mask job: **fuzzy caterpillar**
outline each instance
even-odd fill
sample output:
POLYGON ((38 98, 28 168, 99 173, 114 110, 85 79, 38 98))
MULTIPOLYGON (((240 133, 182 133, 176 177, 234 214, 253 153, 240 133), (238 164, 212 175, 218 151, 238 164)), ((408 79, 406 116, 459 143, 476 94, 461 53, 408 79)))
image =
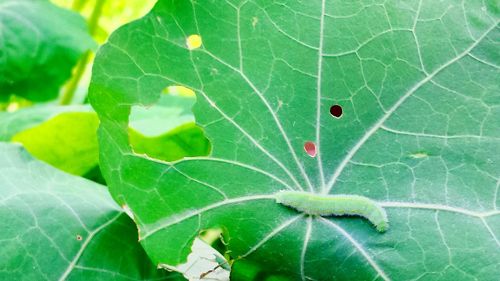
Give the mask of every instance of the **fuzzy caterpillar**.
POLYGON ((329 195, 315 194, 308 192, 283 190, 275 193, 276 202, 295 209, 299 211, 310 215, 329 216, 359 216, 365 218, 371 222, 379 232, 384 232, 389 228, 387 215, 384 209, 378 205, 375 201, 363 196, 353 195, 329 195))

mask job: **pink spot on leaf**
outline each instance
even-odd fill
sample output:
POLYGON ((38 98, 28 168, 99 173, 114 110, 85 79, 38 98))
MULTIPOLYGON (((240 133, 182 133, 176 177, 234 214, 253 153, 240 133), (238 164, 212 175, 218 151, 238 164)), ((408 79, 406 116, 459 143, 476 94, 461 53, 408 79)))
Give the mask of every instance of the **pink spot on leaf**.
POLYGON ((309 141, 304 144, 304 148, 307 154, 312 157, 315 157, 317 153, 316 146, 313 142, 312 142, 309 141))

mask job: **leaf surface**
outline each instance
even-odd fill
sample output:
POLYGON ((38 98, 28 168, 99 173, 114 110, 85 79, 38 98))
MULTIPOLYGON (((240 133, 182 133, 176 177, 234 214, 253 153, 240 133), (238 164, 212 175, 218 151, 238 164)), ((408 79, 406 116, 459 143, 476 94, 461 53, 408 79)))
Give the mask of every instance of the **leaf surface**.
POLYGON ((57 97, 61 85, 70 77, 72 68, 76 63, 78 59, 85 51, 95 47, 95 44, 88 33, 86 24, 81 16, 73 12, 58 7, 47 1, 13 0, 0 0, 0 42, 3 42, 0 55, 0 100, 5 100, 14 94, 30 100, 41 101, 53 99, 57 97))
POLYGON ((493 280, 500 275, 500 213, 499 209, 500 150, 499 47, 499 12, 495 1, 373 1, 369 2, 335 1, 165 1, 159 2, 148 16, 117 31, 99 52, 94 66, 90 100, 101 118, 100 143, 103 169, 114 198, 130 207, 137 218, 142 244, 153 261, 173 266, 185 261, 193 239, 204 229, 218 227, 225 230, 224 239, 232 257, 260 263, 268 273, 279 274, 293 280, 407 280, 493 280), (136 155, 131 150, 127 132, 128 116, 133 105, 154 105, 164 87, 174 85, 186 86, 196 91, 197 101, 194 110, 197 123, 202 126, 213 147, 209 157, 193 157, 174 162, 164 162, 136 155), (388 211, 390 229, 381 235, 365 220, 355 217, 309 217, 274 202, 274 193, 283 189, 302 190, 324 194, 358 194, 375 200, 388 211), (199 49, 188 46, 187 39, 200 34, 203 43, 199 49), (317 151, 305 153, 305 142, 313 142, 317 151), (329 111, 334 104, 343 108, 341 117, 336 110, 329 111))
POLYGON ((109 195, 105 186, 99 185, 84 179, 66 174, 34 159, 19 145, 0 143, 0 229, 0 279, 5 280, 165 280, 177 277, 159 271, 149 260, 137 240, 137 230, 130 218, 119 208, 109 195))

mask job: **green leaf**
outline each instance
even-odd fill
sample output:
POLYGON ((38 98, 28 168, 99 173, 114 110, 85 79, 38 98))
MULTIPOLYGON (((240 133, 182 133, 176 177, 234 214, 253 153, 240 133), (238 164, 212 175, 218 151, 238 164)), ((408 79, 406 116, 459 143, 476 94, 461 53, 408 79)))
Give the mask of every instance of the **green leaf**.
POLYGON ((148 107, 133 107, 132 110, 130 120, 130 127, 133 129, 148 137, 156 137, 161 135, 185 124, 194 123, 194 118, 191 109, 195 101, 194 97, 174 95, 170 94, 163 94, 156 105, 148 107))
POLYGON ((30 107, 24 108, 13 112, 0 112, 0 141, 9 141, 17 134, 23 131, 34 127, 53 118, 62 113, 71 112, 92 112, 91 108, 87 106, 67 106, 38 105, 30 107))
MULTIPOLYGON (((22 143, 25 148, 34 156, 62 170, 75 175, 86 175, 99 164, 97 137, 98 120, 96 115, 89 106, 35 106, 16 111, 12 113, 0 112, 0 141, 9 141, 22 143)), ((190 109, 195 98, 170 95, 163 95, 162 102, 156 106, 147 109, 143 107, 134 108, 131 119, 130 138, 135 152, 166 160, 176 160, 186 156, 194 156, 207 155, 210 149, 209 143, 200 128, 195 125, 190 109), (170 122, 163 122, 166 118, 170 122)))
POLYGON ((87 30, 86 24, 82 17, 75 13, 58 7, 47 1, 13 0, 0 0, 0 24, 1 28, 0 39, 3 43, 0 55, 0 100, 6 100, 11 95, 17 95, 35 101, 43 101, 53 99, 57 97, 61 85, 70 77, 72 68, 76 63, 79 57, 87 50, 96 47, 87 30))
POLYGON ((96 114, 87 106, 70 106, 66 107, 56 106, 36 106, 17 111, 12 113, 0 113, 0 140, 18 142, 23 144, 29 152, 37 158, 46 162, 62 170, 75 175, 83 175, 98 165, 98 148, 96 132, 98 125, 98 120, 96 114))
POLYGON ((205 228, 221 228, 231 257, 260 264, 269 274, 280 275, 296 280, 495 280, 500 274, 500 215, 499 204, 500 152, 499 46, 499 11, 495 0, 465 1, 460 5, 452 1, 332 1, 208 1, 167 0, 159 2, 148 16, 117 31, 99 52, 94 66, 90 100, 101 120, 100 133, 101 163, 114 198, 121 203, 126 202, 137 218, 142 244, 153 261, 173 266, 185 261, 193 239, 205 228), (213 147, 210 157, 195 157, 169 163, 134 154, 129 144, 128 117, 132 105, 153 105, 163 88, 172 84, 192 88, 198 97, 194 110, 197 123, 203 127, 213 147), (385 234, 378 233, 367 221, 357 217, 328 217, 306 216, 275 202, 273 194, 282 189, 304 190, 318 193, 363 195, 377 201, 388 213, 390 228, 385 234), (197 49, 188 48, 186 41, 190 35, 201 35, 203 45, 197 49), (303 149, 307 141, 315 142, 318 154, 313 158, 303 149), (344 111, 340 118, 333 117, 329 108, 339 104, 344 111))
POLYGON ((65 112, 37 126, 21 132, 12 137, 12 141, 22 143, 30 153, 34 155, 38 158, 62 170, 75 175, 83 175, 98 164, 98 147, 96 133, 98 125, 98 120, 95 112, 65 112))
POLYGON ((0 279, 5 280, 154 280, 172 279, 177 277, 159 271, 149 260, 137 240, 137 232, 133 222, 112 200, 105 187, 80 178, 68 175, 34 159, 19 145, 0 143, 0 225, 0 279))

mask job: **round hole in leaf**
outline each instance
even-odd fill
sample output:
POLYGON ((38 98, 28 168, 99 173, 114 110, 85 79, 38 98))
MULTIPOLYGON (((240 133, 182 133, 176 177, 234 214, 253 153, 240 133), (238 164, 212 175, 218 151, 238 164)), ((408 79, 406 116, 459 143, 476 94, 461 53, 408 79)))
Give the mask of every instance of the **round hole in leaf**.
POLYGON ((334 105, 330 107, 330 114, 336 118, 340 118, 342 115, 343 111, 341 106, 339 105, 334 105))
POLYGON ((304 144, 304 148, 307 154, 312 157, 315 157, 317 153, 316 145, 313 142, 309 141, 304 144))

